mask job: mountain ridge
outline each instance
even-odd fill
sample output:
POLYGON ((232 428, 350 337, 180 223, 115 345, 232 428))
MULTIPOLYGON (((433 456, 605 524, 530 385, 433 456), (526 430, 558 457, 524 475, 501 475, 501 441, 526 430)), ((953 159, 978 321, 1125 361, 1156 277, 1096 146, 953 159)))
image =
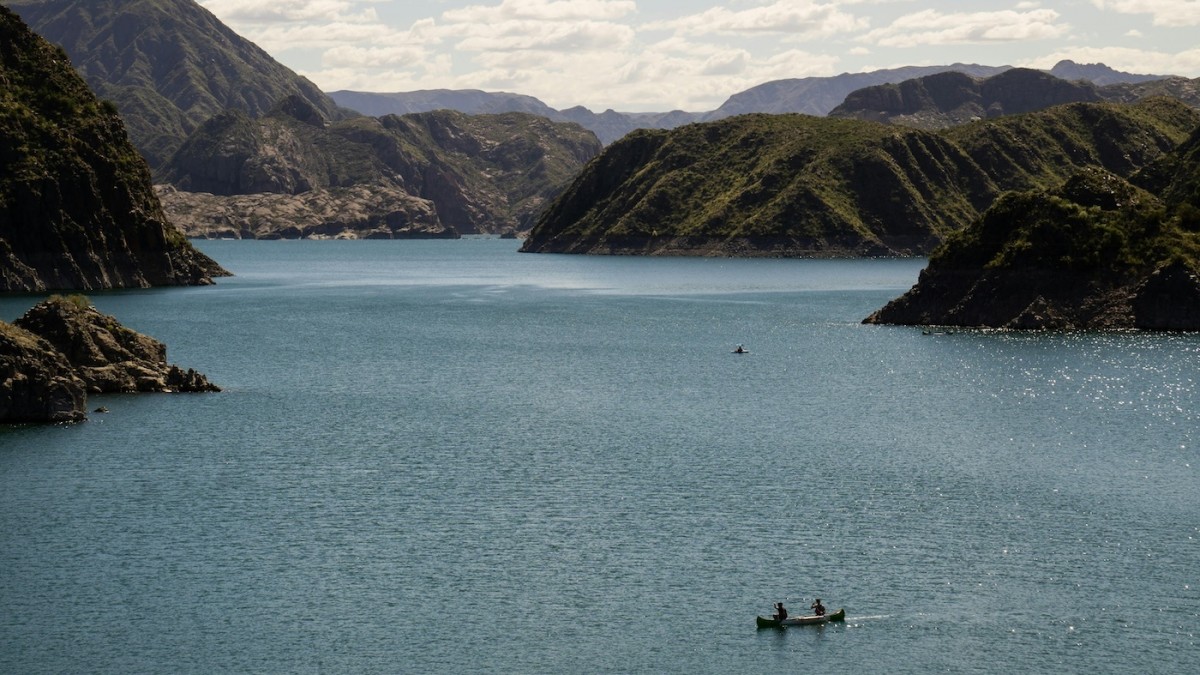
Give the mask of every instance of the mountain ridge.
POLYGON ((1006 193, 976 221, 949 238, 932 256, 914 288, 864 319, 864 323, 977 327, 1032 330, 1126 329, 1200 331, 1200 174, 1200 130, 1199 126, 1183 144, 1127 180, 1096 168, 1079 172, 1052 189, 1006 193))
POLYGON ((1004 191, 1042 187, 1060 182, 1076 170, 1096 165, 1126 177, 1174 148, 1200 121, 1200 112, 1170 99, 1152 99, 1131 105, 1077 103, 1028 114, 979 122, 936 133, 863 121, 800 115, 745 115, 663 131, 638 131, 606 148, 543 214, 521 249, 526 252, 676 255, 794 256, 924 256, 952 232, 967 226, 1004 191))
POLYGON ((186 136, 209 118, 231 107, 255 116, 265 113, 287 95, 301 95, 331 120, 347 115, 315 85, 282 65, 255 44, 241 37, 193 0, 6 0, 6 4, 47 40, 62 46, 97 95, 113 101, 125 120, 131 139, 155 172, 165 165, 186 136))
POLYGON ((313 111, 301 100, 290 99, 267 115, 254 120, 241 111, 229 111, 208 121, 179 149, 166 175, 179 190, 227 198, 200 202, 185 195, 159 190, 174 216, 187 216, 181 224, 192 236, 286 236, 437 237, 476 233, 511 234, 528 230, 540 210, 601 147, 593 134, 572 123, 558 123, 525 112, 475 116, 448 110, 378 117, 361 117, 326 125, 312 120, 313 111), (252 215, 269 205, 304 222, 263 229, 260 225, 267 216, 233 217, 239 203, 252 215), (202 214, 206 207, 229 225, 220 228, 202 214))
MULTIPOLYGON (((328 94, 339 105, 370 115, 426 112, 446 107, 468 113, 516 111, 529 112, 560 121, 573 121, 594 132, 604 145, 608 145, 635 129, 671 129, 690 123, 712 121, 735 115, 753 113, 827 115, 852 93, 866 87, 899 83, 916 78, 948 72, 964 73, 973 77, 989 77, 1011 70, 1012 66, 989 66, 957 63, 943 66, 913 66, 856 73, 768 81, 732 95, 717 109, 700 112, 676 110, 665 112, 619 112, 610 108, 598 114, 581 105, 557 110, 534 97, 517 93, 442 89, 384 93, 340 90, 328 94)), ((1104 84, 1145 82, 1164 78, 1154 75, 1140 75, 1120 72, 1101 64, 1078 64, 1064 59, 1046 73, 1064 79, 1101 80, 1104 84)))

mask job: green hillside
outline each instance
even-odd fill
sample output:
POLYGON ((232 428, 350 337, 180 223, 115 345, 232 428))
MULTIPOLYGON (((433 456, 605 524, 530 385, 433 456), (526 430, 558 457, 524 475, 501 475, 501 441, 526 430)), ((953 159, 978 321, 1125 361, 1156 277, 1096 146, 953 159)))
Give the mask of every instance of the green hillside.
POLYGON ((968 225, 1004 191, 1052 187, 1082 168, 1097 166, 1126 177, 1174 148, 1200 121, 1200 113, 1175 100, 1153 99, 1134 105, 1076 104, 969 125, 935 133, 863 121, 792 115, 747 115, 665 131, 638 131, 607 148, 541 216, 523 247, 523 251, 673 255, 804 256, 924 255, 951 233, 968 225))
POLYGON ((948 239, 932 256, 916 287, 866 319, 870 323, 973 326, 1031 329, 1128 328, 1200 330, 1200 132, 1199 127, 1183 145, 1133 178, 1135 182, 1159 189, 1158 195, 1100 169, 1082 170, 1054 189, 1005 194, 975 223, 948 239))

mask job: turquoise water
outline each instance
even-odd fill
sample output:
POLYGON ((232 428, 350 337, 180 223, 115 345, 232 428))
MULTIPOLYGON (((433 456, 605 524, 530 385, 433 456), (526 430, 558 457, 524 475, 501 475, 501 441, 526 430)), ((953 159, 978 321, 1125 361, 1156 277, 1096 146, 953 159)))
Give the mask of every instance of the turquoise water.
MULTIPOLYGON (((1200 492, 1197 479, 1200 337, 1183 335, 958 333, 926 336, 919 329, 863 326, 860 319, 913 284, 922 262, 606 258, 516 254, 514 240, 471 239, 433 242, 200 242, 200 247, 239 275, 210 287, 95 295, 98 308, 167 343, 171 361, 200 370, 227 390, 217 395, 95 396, 88 404, 112 409, 82 425, 0 429, 0 673, 798 672, 1180 672, 1200 661, 1200 492), (752 619, 780 599, 799 614, 817 596, 849 615, 846 624, 757 632, 752 619)), ((34 302, 28 297, 0 299, 0 318, 13 320, 34 302)))

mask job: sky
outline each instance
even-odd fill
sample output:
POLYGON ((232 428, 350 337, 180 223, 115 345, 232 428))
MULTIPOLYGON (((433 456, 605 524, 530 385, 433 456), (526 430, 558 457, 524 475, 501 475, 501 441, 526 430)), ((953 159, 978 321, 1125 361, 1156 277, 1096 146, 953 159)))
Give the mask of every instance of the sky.
POLYGON ((558 110, 581 104, 597 112, 610 108, 623 112, 708 111, 718 108, 729 96, 767 81, 916 65, 963 63, 1050 68, 1061 59, 1104 64, 1126 72, 1200 77, 1200 0, 1079 0, 1047 1, 937 0, 581 0, 197 0, 223 22, 326 91, 400 92, 427 89, 476 89, 532 95, 558 110))

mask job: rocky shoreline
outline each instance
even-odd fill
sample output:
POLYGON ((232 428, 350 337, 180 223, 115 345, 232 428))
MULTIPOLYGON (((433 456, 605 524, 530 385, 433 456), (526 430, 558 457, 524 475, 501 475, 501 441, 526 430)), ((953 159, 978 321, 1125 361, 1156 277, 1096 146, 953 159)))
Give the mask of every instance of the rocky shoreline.
POLYGON ((168 363, 165 344, 123 326, 113 317, 100 312, 82 295, 62 296, 56 295, 36 305, 13 323, 0 322, 0 424, 81 422, 87 419, 86 398, 88 394, 147 392, 217 392, 221 389, 198 372, 168 363))

